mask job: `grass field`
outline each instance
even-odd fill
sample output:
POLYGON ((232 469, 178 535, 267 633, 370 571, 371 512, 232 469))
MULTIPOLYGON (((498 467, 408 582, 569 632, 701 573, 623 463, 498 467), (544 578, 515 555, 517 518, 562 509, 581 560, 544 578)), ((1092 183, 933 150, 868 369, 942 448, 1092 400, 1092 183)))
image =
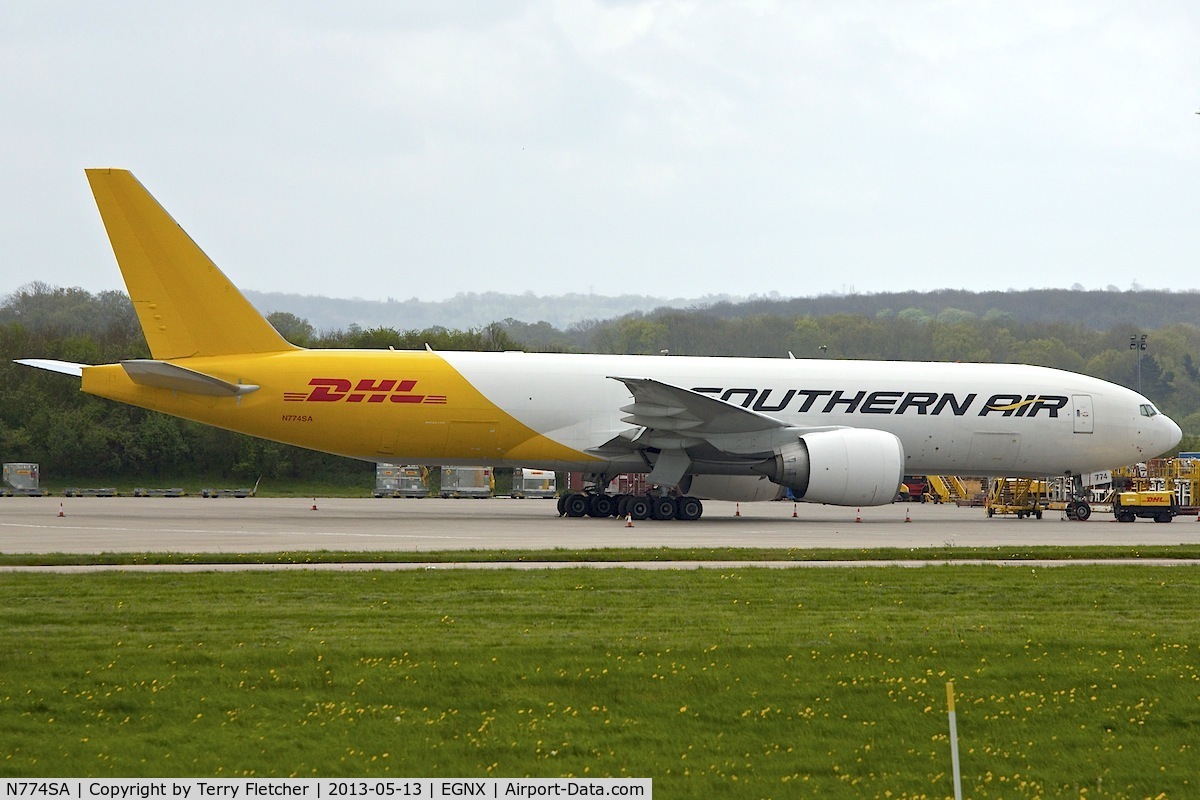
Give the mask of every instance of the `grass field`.
POLYGON ((1200 775, 1200 573, 1193 568, 1099 567, 967 567, 668 571, 596 570, 186 574, 0 575, 3 634, 0 656, 0 774, 43 776, 393 775, 398 776, 651 776, 656 797, 947 797, 952 794, 944 683, 955 680, 965 793, 969 797, 1195 797, 1200 775))
POLYGON ((718 561, 891 561, 972 560, 995 561, 1026 560, 1145 560, 1150 559, 1195 560, 1200 566, 1200 545, 1187 544, 1143 545, 998 546, 976 547, 953 546, 910 548, 822 548, 652 547, 558 548, 550 550, 512 549, 475 549, 452 551, 351 551, 205 552, 187 553, 183 552, 35 553, 0 553, 0 566, 223 564, 399 563, 566 562, 683 561, 713 562, 718 561))

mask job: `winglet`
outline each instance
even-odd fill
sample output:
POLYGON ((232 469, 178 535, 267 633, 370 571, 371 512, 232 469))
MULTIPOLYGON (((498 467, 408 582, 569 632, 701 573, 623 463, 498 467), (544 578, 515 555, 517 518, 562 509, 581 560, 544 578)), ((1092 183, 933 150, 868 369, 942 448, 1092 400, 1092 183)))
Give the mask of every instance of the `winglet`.
POLYGON ((286 341, 247 300, 129 171, 113 169, 88 169, 87 175, 117 260, 151 352, 155 359, 174 359, 198 356, 277 352, 300 349, 286 341))

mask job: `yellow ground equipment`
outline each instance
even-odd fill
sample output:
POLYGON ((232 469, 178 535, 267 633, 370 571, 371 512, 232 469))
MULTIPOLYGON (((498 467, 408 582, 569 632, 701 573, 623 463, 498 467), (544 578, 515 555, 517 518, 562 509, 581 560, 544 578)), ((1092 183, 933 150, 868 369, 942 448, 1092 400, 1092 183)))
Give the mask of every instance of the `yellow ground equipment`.
POLYGON ((1120 522, 1132 522, 1138 517, 1152 518, 1155 522, 1168 523, 1172 521, 1178 510, 1173 492, 1161 490, 1159 491, 1135 491, 1119 492, 1114 495, 1113 509, 1116 520, 1120 522))
POLYGON ((993 479, 985 505, 987 516, 991 517, 997 514, 1015 514, 1019 519, 1031 516, 1041 519, 1044 511, 1048 506, 1046 481, 1034 479, 1005 477, 993 479))
POLYGON ((945 476, 931 475, 927 477, 930 491, 934 498, 934 502, 943 503, 949 503, 961 500, 969 500, 970 496, 966 487, 960 478, 956 476, 945 476))
POLYGON ((926 475, 928 476, 906 476, 901 484, 898 498, 902 501, 967 504, 972 500, 972 495, 960 477, 953 476, 926 475))

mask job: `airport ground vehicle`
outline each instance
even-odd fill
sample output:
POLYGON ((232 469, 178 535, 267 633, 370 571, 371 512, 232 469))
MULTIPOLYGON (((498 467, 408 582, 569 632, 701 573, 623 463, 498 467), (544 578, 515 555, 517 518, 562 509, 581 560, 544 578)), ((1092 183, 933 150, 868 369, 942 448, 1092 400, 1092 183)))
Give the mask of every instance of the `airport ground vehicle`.
POLYGON ((1019 519, 1030 517, 1041 519, 1048 506, 1046 482, 1042 480, 1006 477, 993 480, 985 502, 986 513, 989 518, 998 515, 1014 515, 1019 519))
POLYGON ((1160 490, 1158 491, 1132 491, 1115 493, 1113 499, 1113 513, 1118 522, 1133 522, 1137 518, 1150 518, 1159 523, 1170 523, 1178 512, 1174 492, 1160 490))

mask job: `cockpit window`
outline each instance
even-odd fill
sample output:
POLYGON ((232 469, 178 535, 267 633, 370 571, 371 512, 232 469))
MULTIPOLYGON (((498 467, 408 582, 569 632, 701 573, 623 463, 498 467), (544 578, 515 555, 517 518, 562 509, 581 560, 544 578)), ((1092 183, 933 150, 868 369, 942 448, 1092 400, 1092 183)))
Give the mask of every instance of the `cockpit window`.
POLYGON ((1159 413, 1153 404, 1140 404, 1140 412, 1142 416, 1153 417, 1159 413))

